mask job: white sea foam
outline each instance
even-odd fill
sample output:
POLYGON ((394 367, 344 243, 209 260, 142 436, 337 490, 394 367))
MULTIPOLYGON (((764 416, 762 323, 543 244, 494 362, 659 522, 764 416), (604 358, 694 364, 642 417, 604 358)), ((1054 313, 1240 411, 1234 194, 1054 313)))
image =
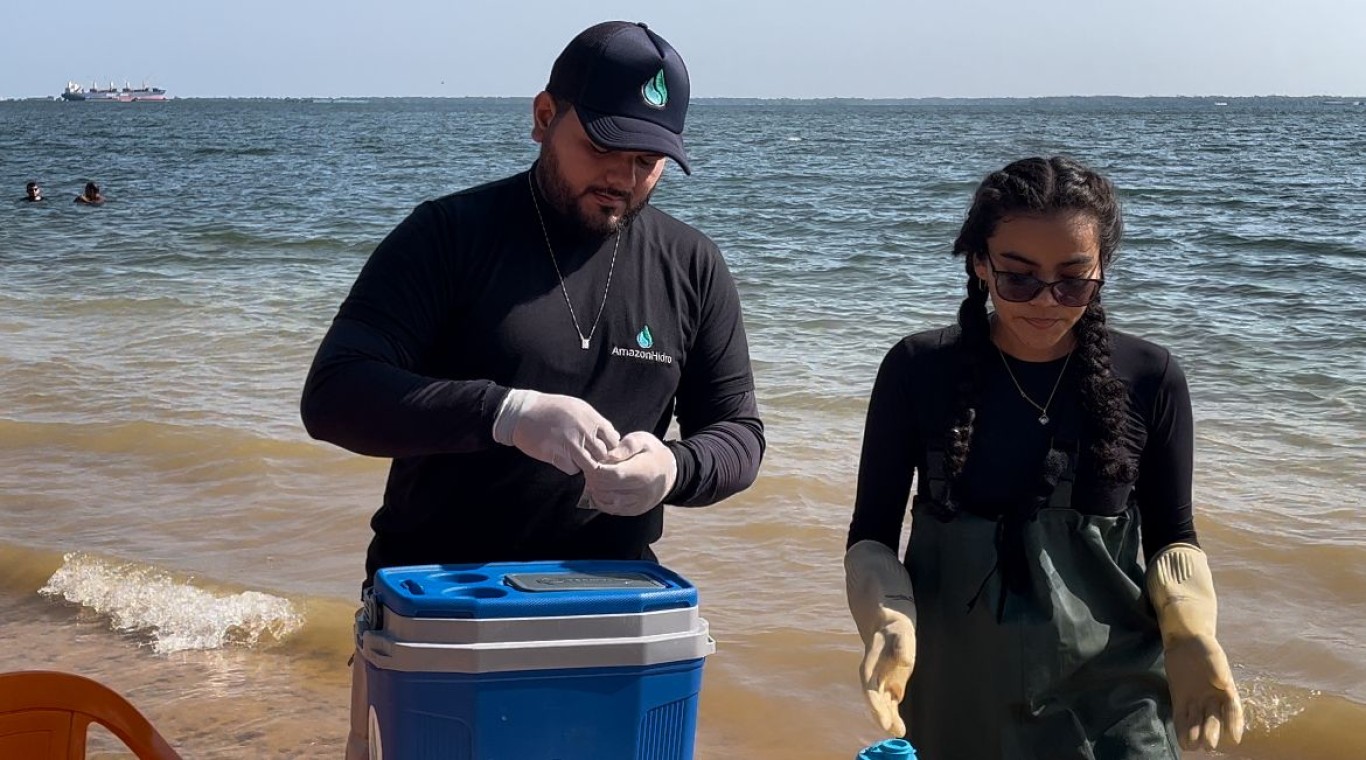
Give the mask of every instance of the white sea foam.
POLYGON ((63 564, 39 592, 76 604, 108 617, 114 630, 147 636, 156 653, 217 649, 229 646, 254 646, 265 641, 278 641, 299 629, 305 620, 301 611, 288 599, 254 591, 218 594, 196 586, 192 580, 178 580, 159 568, 143 564, 114 562, 82 553, 66 554, 63 564))
POLYGON ((1319 690, 1301 690, 1279 684, 1262 677, 1254 677, 1241 681, 1239 688, 1245 711, 1247 729, 1269 733, 1304 712, 1310 701, 1322 695, 1319 690))

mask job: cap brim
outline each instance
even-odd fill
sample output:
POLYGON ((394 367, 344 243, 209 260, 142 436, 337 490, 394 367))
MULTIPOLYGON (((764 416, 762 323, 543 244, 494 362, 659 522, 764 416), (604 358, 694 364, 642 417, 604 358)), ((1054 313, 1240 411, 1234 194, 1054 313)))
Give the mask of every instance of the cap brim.
POLYGON ((673 159, 686 174, 691 175, 689 160, 680 135, 652 122, 624 116, 603 114, 576 105, 575 110, 585 131, 593 142, 606 149, 659 153, 673 159))

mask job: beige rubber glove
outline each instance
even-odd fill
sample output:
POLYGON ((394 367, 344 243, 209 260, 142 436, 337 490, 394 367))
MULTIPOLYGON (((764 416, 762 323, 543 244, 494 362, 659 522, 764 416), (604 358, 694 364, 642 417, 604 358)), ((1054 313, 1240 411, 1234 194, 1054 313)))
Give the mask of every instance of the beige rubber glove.
POLYGON ((877 541, 863 540, 850 547, 845 556, 846 588, 849 607, 865 647, 860 673, 866 699, 879 726, 893 737, 905 737, 906 728, 898 710, 914 667, 916 653, 915 608, 911 581, 905 568, 892 549, 877 541))
POLYGON ((633 516, 645 513, 658 506, 672 489, 677 476, 677 462, 673 453, 659 438, 648 432, 632 432, 622 438, 619 445, 606 453, 595 468, 585 468, 585 494, 588 506, 607 514, 622 516, 633 516))
POLYGON ((1162 549, 1150 564, 1147 574, 1147 589, 1157 615, 1164 645, 1166 666, 1173 706, 1173 717, 1179 741, 1183 749, 1216 749, 1222 736, 1227 736, 1235 744, 1241 741, 1244 725, 1243 710, 1226 655, 1216 638, 1217 601, 1207 557, 1201 549, 1190 544, 1176 543, 1162 549))
POLYGON ((531 390, 513 389, 508 392, 500 406, 493 425, 493 438, 497 443, 513 446, 534 459, 548 463, 570 476, 591 467, 619 443, 619 435, 610 422, 585 401, 571 396, 541 393, 531 390))

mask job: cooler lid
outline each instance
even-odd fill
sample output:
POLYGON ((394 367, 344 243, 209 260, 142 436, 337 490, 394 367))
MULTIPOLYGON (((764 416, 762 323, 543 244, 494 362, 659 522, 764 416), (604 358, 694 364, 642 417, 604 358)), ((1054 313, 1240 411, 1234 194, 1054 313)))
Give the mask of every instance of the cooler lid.
POLYGON ((432 565, 386 568, 375 573, 373 599, 390 613, 412 618, 513 618, 640 613, 697 606, 697 591, 686 579, 656 563, 643 561, 563 561, 556 562, 432 565))
POLYGON ((396 641, 381 631, 365 631, 361 637, 361 655, 380 670, 427 674, 442 673, 482 674, 521 671, 577 670, 604 668, 652 666, 696 661, 715 653, 715 642, 711 637, 706 619, 698 618, 690 630, 638 637, 506 642, 489 642, 469 644, 436 644, 396 641))

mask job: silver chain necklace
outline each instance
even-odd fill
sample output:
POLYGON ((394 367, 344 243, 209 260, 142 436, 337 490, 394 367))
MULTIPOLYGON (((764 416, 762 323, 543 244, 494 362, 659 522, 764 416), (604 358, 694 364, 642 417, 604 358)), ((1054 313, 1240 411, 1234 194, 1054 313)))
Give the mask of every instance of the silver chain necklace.
POLYGON ((1003 351, 997 346, 998 354, 1018 392, 1021 397, 1040 412, 1038 422, 1042 425, 1047 425, 1050 420, 1047 411, 1059 387, 1071 356, 1073 352, 1069 351, 1064 361, 1062 368, 1046 402, 1041 406, 1025 393, 1021 385, 1013 373, 1003 351))
POLYGON ((622 231, 618 229, 609 266, 609 272, 600 307, 587 336, 583 334, 565 285, 565 281, 557 262, 537 199, 532 177, 533 172, 528 171, 528 183, 534 208, 541 228, 549 256, 556 273, 576 333, 580 339, 581 350, 589 350, 591 339, 596 330, 605 307, 610 287, 622 231))

